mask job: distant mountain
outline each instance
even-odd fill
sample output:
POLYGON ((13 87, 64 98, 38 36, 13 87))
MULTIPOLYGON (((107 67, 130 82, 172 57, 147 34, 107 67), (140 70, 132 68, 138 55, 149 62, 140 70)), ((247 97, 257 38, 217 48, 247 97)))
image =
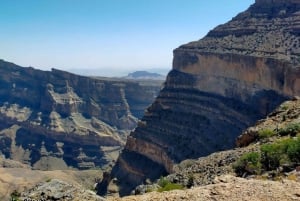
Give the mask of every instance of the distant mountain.
POLYGON ((160 80, 164 80, 166 77, 163 75, 157 73, 153 73, 146 71, 136 71, 132 73, 130 73, 125 77, 123 78, 128 79, 145 79, 160 80))
POLYGON ((86 169, 110 165, 116 159, 119 152, 123 147, 130 130, 135 128, 139 119, 143 116, 145 108, 153 102, 161 87, 161 81, 148 81, 93 77, 86 77, 55 69, 48 71, 42 71, 29 67, 25 68, 5 61, 0 60, 0 154, 9 159, 15 160, 29 165, 36 169, 46 170, 55 169, 65 169, 71 166, 80 169, 86 169))

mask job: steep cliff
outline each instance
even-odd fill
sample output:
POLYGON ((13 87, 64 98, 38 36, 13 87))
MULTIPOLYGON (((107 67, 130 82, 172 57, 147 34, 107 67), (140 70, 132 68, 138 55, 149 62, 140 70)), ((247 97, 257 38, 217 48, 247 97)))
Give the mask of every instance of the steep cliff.
POLYGON ((159 91, 161 83, 157 82, 149 84, 140 82, 103 78, 89 78, 54 69, 50 72, 38 70, 31 68, 25 68, 0 60, 0 152, 9 158, 29 164, 38 169, 48 169, 65 168, 71 166, 83 169, 107 165, 117 158, 118 153, 125 143, 126 137, 130 130, 134 128, 145 109, 153 100, 159 91))
POLYGON ((197 158, 216 151, 233 148, 235 140, 242 130, 251 125, 257 120, 265 116, 283 101, 300 93, 300 0, 258 0, 249 9, 233 18, 230 22, 219 26, 212 30, 203 39, 181 46, 174 50, 173 70, 169 73, 164 87, 155 101, 148 109, 136 128, 130 135, 124 149, 112 171, 112 177, 116 177, 119 182, 121 195, 130 193, 133 187, 148 178, 152 179, 157 178, 162 174, 172 172, 172 165, 188 158, 197 158))

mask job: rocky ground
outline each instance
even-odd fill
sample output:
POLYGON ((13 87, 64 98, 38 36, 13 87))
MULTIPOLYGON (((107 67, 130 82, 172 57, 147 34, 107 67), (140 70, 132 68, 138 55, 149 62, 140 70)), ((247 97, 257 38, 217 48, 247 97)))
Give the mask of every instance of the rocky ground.
MULTIPOLYGON (((300 200, 300 183, 298 182, 286 180, 278 181, 259 180, 253 179, 245 179, 227 175, 215 178, 215 184, 213 184, 201 187, 198 187, 186 190, 177 190, 166 192, 161 193, 155 192, 148 193, 143 195, 135 196, 130 196, 122 198, 109 198, 108 201, 177 201, 199 201, 197 200, 206 201, 263 201, 279 201, 283 200, 288 201, 295 201, 300 200)), ((299 178, 299 172, 298 175, 299 178)))
MULTIPOLYGON (((4 159, 0 157, 0 200, 8 200, 13 192, 21 193, 29 191, 31 189, 36 189, 35 186, 44 184, 48 183, 53 180, 58 179, 62 180, 69 185, 81 186, 77 188, 83 190, 89 190, 93 189, 96 181, 101 179, 103 173, 99 170, 86 170, 82 171, 74 170, 59 170, 47 171, 31 170, 25 165, 15 161, 4 159)), ((63 190, 63 188, 58 188, 58 185, 56 190, 63 190)))
POLYGON ((85 200, 90 201, 101 201, 105 200, 99 196, 97 196, 95 192, 90 190, 86 190, 82 188, 82 186, 67 183, 63 181, 55 179, 51 180, 51 181, 35 186, 35 188, 23 193, 21 193, 19 199, 24 200, 28 199, 35 200, 48 200, 71 201, 69 200, 76 201, 81 201, 85 200))

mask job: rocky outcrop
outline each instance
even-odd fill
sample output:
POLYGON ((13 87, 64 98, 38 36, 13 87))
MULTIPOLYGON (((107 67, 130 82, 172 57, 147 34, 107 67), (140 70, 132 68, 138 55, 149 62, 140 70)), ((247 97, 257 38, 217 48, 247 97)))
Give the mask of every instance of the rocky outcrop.
POLYGON ((168 75, 164 87, 155 101, 147 110, 137 128, 132 132, 124 150, 120 156, 117 163, 112 172, 113 176, 117 177, 119 181, 127 181, 126 185, 121 183, 121 195, 128 194, 135 185, 143 182, 148 178, 156 178, 165 172, 172 173, 172 165, 177 163, 187 158, 196 158, 207 155, 213 152, 231 148, 235 146, 235 138, 246 128, 265 116, 283 101, 293 96, 300 94, 300 46, 299 22, 300 18, 300 1, 268 1, 258 0, 249 9, 233 18, 230 22, 219 26, 212 30, 203 39, 181 46, 174 50, 173 69, 168 75), (162 171, 150 172, 154 165, 162 171))
POLYGON ((137 126, 137 119, 141 117, 145 109, 153 100, 160 88, 161 83, 157 81, 153 83, 139 81, 126 81, 121 79, 95 78, 85 77, 54 69, 50 72, 38 70, 30 67, 25 68, 0 60, 0 152, 7 158, 13 159, 30 165, 37 169, 64 169, 71 166, 77 168, 84 169, 109 165, 115 160, 124 144, 129 131, 137 126))
POLYGON ((73 185, 75 184, 70 184, 60 180, 54 179, 50 181, 42 184, 37 185, 36 187, 26 192, 21 193, 19 199, 24 200, 50 200, 71 201, 69 200, 76 201, 86 200, 95 201, 104 201, 105 199, 98 196, 93 191, 89 190, 84 190, 81 186, 73 185))
MULTIPOLYGON (((33 196, 43 196, 40 194, 33 194, 32 191, 37 190, 37 187, 46 184, 36 192, 42 193, 44 189, 44 193, 48 194, 49 196, 61 193, 60 195, 67 195, 71 193, 68 190, 74 189, 74 194, 70 194, 73 196, 73 199, 78 199, 82 196, 75 195, 76 191, 86 195, 89 191, 93 189, 96 181, 101 178, 101 170, 80 170, 82 171, 74 170, 55 170, 49 171, 33 170, 28 167, 24 167, 24 165, 19 165, 14 161, 9 161, 4 159, 6 164, 2 168, 0 164, 0 173, 1 177, 0 182, 0 200, 13 200, 11 195, 15 195, 15 200, 24 200, 27 196, 27 200, 34 199, 33 196), (56 179, 63 181, 61 186, 54 183, 52 183, 52 189, 48 187, 51 181, 56 179), (20 199, 21 193, 26 193, 26 197, 24 199, 20 199), (47 186, 49 191, 45 190, 47 186), (67 189, 67 186, 72 187, 67 189), (6 166, 7 163, 10 166, 6 166), (65 183, 70 185, 64 185, 65 183), (64 194, 64 189, 66 191, 64 194)), ((0 162, 1 164, 3 162, 0 156, 0 162)), ((73 200, 71 198, 66 196, 69 200, 73 200)), ((92 193, 94 196, 100 198, 93 193, 92 193)), ((82 199, 80 200, 91 200, 89 199, 82 199)), ((61 200, 60 198, 55 200, 61 200)), ((52 200, 50 199, 44 199, 47 200, 52 200)))
POLYGON ((258 121, 255 125, 248 128, 236 139, 236 143, 237 147, 246 147, 254 143, 263 143, 267 142, 271 139, 271 141, 275 141, 275 139, 279 137, 282 130, 291 130, 291 132, 298 132, 297 127, 299 123, 300 111, 300 98, 295 96, 293 100, 286 101, 283 103, 265 118, 258 121), (263 131, 270 131, 275 135, 267 136, 261 136, 263 131), (293 128, 294 125, 296 128, 293 128))

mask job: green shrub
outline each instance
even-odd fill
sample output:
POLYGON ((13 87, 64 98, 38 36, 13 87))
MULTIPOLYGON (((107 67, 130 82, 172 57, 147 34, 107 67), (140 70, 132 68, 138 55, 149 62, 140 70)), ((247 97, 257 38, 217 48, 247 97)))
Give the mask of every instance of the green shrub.
POLYGON ((256 152, 252 152, 242 155, 241 157, 233 166, 234 169, 236 173, 240 176, 244 175, 245 173, 248 174, 260 174, 261 172, 261 157, 260 153, 256 152))
POLYGON ((18 191, 14 190, 11 194, 11 199, 9 200, 14 201, 20 201, 19 196, 20 198, 20 193, 18 191))
POLYGON ((234 163, 233 167, 237 175, 241 176, 245 174, 260 174, 262 170, 272 171, 277 170, 278 167, 283 166, 294 167, 300 163, 300 137, 295 137, 293 138, 289 138, 277 141, 277 142, 269 144, 265 144, 261 146, 261 153, 256 152, 252 152, 242 155, 240 159, 235 163, 234 163))
POLYGON ((262 129, 264 130, 260 130, 258 133, 260 139, 268 138, 273 136, 277 134, 272 130, 268 129, 262 129))
POLYGON ((299 163, 300 161, 300 138, 298 137, 295 139, 292 138, 281 140, 277 142, 270 144, 263 145, 261 148, 262 157, 261 161, 266 170, 274 170, 280 166, 281 165, 285 164, 292 165, 295 163, 299 163))
POLYGON ((297 139, 290 142, 287 148, 287 154, 291 161, 295 163, 300 163, 300 137, 297 137, 297 139))
POLYGON ((285 110, 287 110, 289 107, 286 105, 282 105, 280 108, 280 109, 285 110))
POLYGON ((169 191, 177 189, 183 189, 183 186, 180 184, 173 183, 162 177, 161 177, 158 183, 158 184, 162 187, 157 190, 158 192, 169 191))
POLYGON ((298 123, 293 123, 288 125, 286 125, 288 126, 279 130, 279 135, 284 136, 290 135, 291 136, 296 136, 296 135, 300 130, 300 124, 298 123))
POLYGON ((283 152, 282 146, 278 144, 266 144, 261 147, 262 159, 262 163, 266 170, 273 170, 280 166, 280 158, 282 158, 283 152))
POLYGON ((171 182, 169 181, 163 177, 160 177, 160 179, 158 183, 159 186, 164 187, 169 183, 171 182))

